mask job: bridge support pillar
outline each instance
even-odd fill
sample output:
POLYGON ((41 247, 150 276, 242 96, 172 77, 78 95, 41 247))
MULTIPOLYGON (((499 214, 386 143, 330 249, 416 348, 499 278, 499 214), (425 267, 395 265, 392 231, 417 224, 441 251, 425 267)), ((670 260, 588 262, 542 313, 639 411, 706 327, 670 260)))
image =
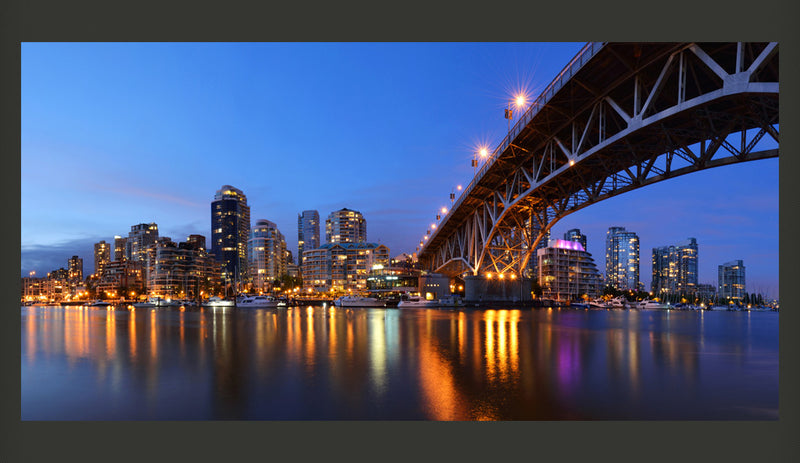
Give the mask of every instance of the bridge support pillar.
POLYGON ((464 281, 465 293, 465 303, 483 305, 491 303, 492 305, 503 304, 510 304, 519 305, 532 304, 531 287, 531 280, 528 278, 504 279, 500 279, 496 277, 490 278, 480 275, 478 276, 470 275, 465 277, 464 281))

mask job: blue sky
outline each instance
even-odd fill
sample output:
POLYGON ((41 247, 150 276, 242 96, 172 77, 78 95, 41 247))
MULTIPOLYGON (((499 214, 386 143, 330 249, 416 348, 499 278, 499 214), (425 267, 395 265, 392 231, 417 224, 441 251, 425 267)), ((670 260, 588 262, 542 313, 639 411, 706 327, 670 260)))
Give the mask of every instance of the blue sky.
MULTIPOLYGON (((369 240, 389 245, 392 255, 412 251, 456 185, 470 182, 472 154, 481 143, 494 148, 508 130, 502 113, 508 98, 520 88, 536 96, 582 47, 581 43, 37 43, 22 44, 21 272, 42 274, 65 265, 70 255, 83 256, 87 273, 92 270, 91 244, 129 233, 131 224, 157 222, 161 235, 181 241, 194 232, 210 237, 210 203, 216 190, 226 183, 243 190, 251 207, 251 222, 264 218, 276 223, 294 252, 297 247, 297 213, 315 208, 323 218, 342 206, 361 211, 367 220, 369 240)), ((642 280, 649 288, 650 248, 698 238, 701 282, 715 284, 717 264, 742 258, 747 269, 748 290, 778 295, 778 159, 772 159, 708 170, 653 185, 597 204, 573 214, 554 226, 552 237, 559 238, 568 228, 580 228, 588 237, 588 247, 602 268, 605 233, 609 226, 624 226, 640 235, 642 280)))

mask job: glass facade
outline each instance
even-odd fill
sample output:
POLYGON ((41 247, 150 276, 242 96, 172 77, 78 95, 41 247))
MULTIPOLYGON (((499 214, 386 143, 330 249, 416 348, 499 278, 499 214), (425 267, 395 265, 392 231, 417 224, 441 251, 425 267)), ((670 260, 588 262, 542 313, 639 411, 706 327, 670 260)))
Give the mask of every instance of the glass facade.
POLYGON ((607 233, 606 242, 606 283, 620 290, 639 290, 639 239, 635 232, 626 231, 624 227, 610 227, 607 233))
POLYGON ((326 243, 365 243, 367 240, 367 234, 366 221, 360 212, 345 208, 331 213, 326 220, 326 243))
POLYGON ((745 267, 742 260, 734 260, 718 266, 718 293, 720 298, 738 301, 742 301, 746 292, 745 277, 745 267))
POLYGON ((287 256, 286 243, 284 237, 278 229, 276 224, 270 221, 261 219, 253 226, 248 243, 248 258, 251 283, 254 291, 259 293, 271 290, 273 281, 287 273, 287 256))
POLYGON ((298 215, 298 264, 301 265, 303 253, 306 250, 319 248, 320 244, 320 221, 318 211, 314 210, 307 210, 298 215))
POLYGON ((223 185, 221 189, 216 192, 215 199, 211 204, 211 252, 216 260, 222 264, 222 280, 225 285, 244 287, 248 281, 249 276, 248 267, 247 245, 250 231, 250 211, 246 197, 242 191, 229 185, 223 185))
POLYGON ((584 250, 588 250, 587 245, 587 240, 586 235, 583 235, 580 231, 580 229, 572 229, 567 231, 564 235, 564 240, 571 241, 579 242, 582 246, 584 250))
POLYGON ((697 291, 698 281, 698 246, 695 238, 690 238, 675 245, 652 248, 652 273, 651 290, 655 293, 663 292, 692 294, 697 291))

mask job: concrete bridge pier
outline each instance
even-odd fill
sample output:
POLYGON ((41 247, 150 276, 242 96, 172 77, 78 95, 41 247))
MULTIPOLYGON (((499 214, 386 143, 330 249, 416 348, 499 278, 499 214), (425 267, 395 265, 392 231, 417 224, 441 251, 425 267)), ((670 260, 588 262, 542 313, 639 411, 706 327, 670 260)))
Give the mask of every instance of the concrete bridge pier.
POLYGON ((507 278, 501 279, 496 276, 489 278, 483 275, 470 275, 465 277, 464 281, 465 293, 465 303, 470 305, 474 304, 483 305, 490 304, 494 305, 499 304, 530 305, 533 301, 531 293, 531 279, 522 277, 513 279, 507 278))

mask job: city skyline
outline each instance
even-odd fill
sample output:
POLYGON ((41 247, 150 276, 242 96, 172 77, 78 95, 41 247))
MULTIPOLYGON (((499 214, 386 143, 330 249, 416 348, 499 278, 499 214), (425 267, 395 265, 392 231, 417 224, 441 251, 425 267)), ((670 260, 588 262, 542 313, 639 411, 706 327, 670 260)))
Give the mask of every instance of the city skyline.
MULTIPOLYGON (((157 222, 160 235, 180 240, 193 233, 211 238, 207 209, 218 186, 228 183, 244 191, 253 210, 251 220, 270 219, 287 236, 294 236, 297 213, 312 208, 322 216, 344 207, 362 212, 370 224, 370 241, 384 243, 394 255, 412 252, 455 186, 468 184, 473 171, 469 161, 481 143, 492 149, 505 134, 506 122, 501 115, 509 96, 521 85, 535 97, 584 44, 37 44, 22 45, 22 276, 34 269, 39 276, 65 265, 68 257, 77 254, 90 264, 93 243, 124 235, 132 224, 157 222)), ((650 250, 694 236, 699 242, 699 283, 715 283, 717 265, 740 258, 747 267, 747 290, 778 297, 778 159, 772 159, 712 169, 673 179, 604 201, 562 219, 551 231, 554 238, 575 227, 588 237, 588 250, 604 269, 604 235, 609 226, 622 226, 640 236, 640 280, 650 288, 650 250)), ((286 246, 297 256, 297 242, 290 239, 286 246)))

